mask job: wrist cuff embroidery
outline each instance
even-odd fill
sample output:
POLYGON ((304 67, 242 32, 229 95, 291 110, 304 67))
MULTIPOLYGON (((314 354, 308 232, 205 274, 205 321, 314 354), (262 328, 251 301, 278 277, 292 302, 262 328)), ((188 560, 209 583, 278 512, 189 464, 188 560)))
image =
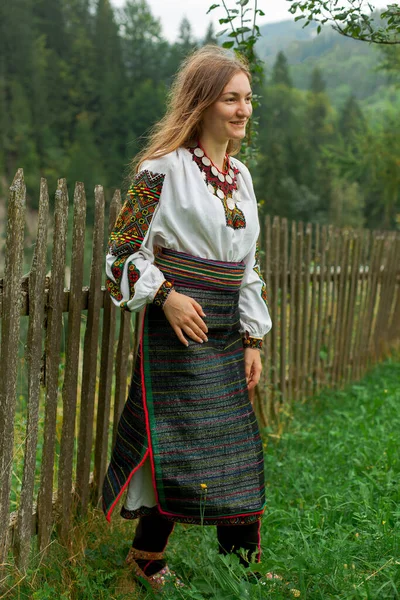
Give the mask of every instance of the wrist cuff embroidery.
POLYGON ((153 300, 153 304, 157 305, 155 306, 163 307, 163 306, 169 295, 174 288, 172 283, 166 280, 161 284, 161 285, 156 294, 153 300))
POLYGON ((260 350, 262 349, 262 342, 263 340, 259 338, 250 337, 247 331, 246 333, 242 339, 244 348, 252 348, 260 350))

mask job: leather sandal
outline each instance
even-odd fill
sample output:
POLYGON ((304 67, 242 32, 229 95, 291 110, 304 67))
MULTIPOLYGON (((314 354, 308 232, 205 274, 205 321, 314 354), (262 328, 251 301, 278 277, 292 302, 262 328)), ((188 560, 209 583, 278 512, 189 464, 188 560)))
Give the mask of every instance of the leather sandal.
POLYGON ((163 587, 166 583, 171 583, 177 587, 184 587, 183 583, 167 565, 154 574, 149 576, 145 574, 136 561, 136 559, 149 560, 147 561, 158 560, 163 560, 164 556, 164 553, 149 552, 136 549, 131 547, 126 558, 125 563, 131 568, 136 579, 141 583, 147 582, 154 591, 161 591, 163 587))

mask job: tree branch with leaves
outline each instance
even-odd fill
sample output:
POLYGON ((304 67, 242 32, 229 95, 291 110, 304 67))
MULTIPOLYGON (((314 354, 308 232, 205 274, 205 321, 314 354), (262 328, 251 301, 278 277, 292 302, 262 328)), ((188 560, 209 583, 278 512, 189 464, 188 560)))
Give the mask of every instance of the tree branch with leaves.
POLYGON ((286 0, 291 3, 289 12, 296 16, 294 21, 306 20, 302 28, 309 25, 312 21, 318 23, 317 30, 320 34, 323 25, 330 24, 334 30, 346 37, 375 44, 392 45, 400 44, 400 3, 391 3, 380 13, 378 22, 374 6, 370 2, 363 0, 348 0, 347 5, 341 0, 310 0, 302 1, 286 0))

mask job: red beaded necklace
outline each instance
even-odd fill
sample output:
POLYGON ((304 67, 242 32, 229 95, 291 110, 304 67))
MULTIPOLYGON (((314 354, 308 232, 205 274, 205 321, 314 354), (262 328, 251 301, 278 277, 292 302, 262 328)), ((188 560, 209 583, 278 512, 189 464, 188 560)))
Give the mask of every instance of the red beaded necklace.
POLYGON ((237 229, 246 227, 246 223, 244 215, 237 205, 240 201, 240 197, 238 189, 237 176, 240 170, 232 164, 228 155, 226 155, 227 167, 226 171, 222 172, 217 167, 206 154, 204 150, 198 142, 196 144, 188 148, 194 161, 199 168, 205 181, 209 192, 220 199, 224 207, 227 226, 237 229))

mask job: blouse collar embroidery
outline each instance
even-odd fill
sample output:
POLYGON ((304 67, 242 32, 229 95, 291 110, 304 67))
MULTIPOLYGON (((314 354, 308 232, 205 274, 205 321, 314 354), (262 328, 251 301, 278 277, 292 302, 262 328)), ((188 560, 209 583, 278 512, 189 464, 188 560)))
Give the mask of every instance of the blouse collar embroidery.
POLYGON ((226 219, 226 225, 235 229, 246 228, 246 221, 243 212, 238 208, 237 203, 241 201, 237 183, 237 176, 240 170, 231 163, 228 155, 226 155, 226 170, 222 172, 213 164, 198 142, 192 147, 188 148, 194 161, 200 170, 210 193, 219 198, 223 205, 226 219))

